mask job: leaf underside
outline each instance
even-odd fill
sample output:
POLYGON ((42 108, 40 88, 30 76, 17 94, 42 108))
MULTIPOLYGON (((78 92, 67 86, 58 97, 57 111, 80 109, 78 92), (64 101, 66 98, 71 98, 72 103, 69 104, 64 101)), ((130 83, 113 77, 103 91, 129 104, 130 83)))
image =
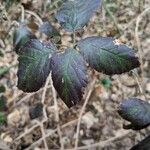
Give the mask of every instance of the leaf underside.
POLYGON ((120 74, 126 72, 127 72, 139 66, 140 65, 137 57, 135 57, 134 51, 130 48, 123 44, 119 44, 114 41, 113 38, 107 37, 100 37, 97 36, 93 37, 89 37, 79 41, 77 44, 79 48, 81 53, 86 61, 88 62, 90 66, 99 72, 102 72, 108 75, 116 74, 120 74))
POLYGON ((31 33, 27 27, 23 26, 20 27, 16 30, 15 30, 13 38, 13 44, 15 48, 15 50, 18 54, 18 50, 23 46, 24 46, 25 43, 31 39, 36 39, 36 37, 31 33))
POLYGON ((20 49, 19 53, 19 57, 18 59, 19 63, 19 67, 17 75, 18 75, 18 88, 24 91, 25 92, 34 92, 38 90, 42 87, 45 82, 48 75, 49 75, 50 69, 50 63, 51 55, 55 52, 56 48, 54 47, 52 43, 45 42, 41 42, 35 39, 33 39, 29 41, 20 49))
POLYGON ((60 97, 68 107, 71 107, 77 103, 82 99, 83 89, 87 84, 86 67, 85 63, 82 57, 76 50, 69 48, 67 49, 66 49, 64 53, 58 53, 53 55, 51 60, 52 78, 54 86, 60 97))
POLYGON ((57 12, 56 17, 56 18, 63 28, 67 30, 68 31, 73 32, 84 27, 88 22, 94 13, 99 7, 100 9, 101 1, 102 0, 75 0, 73 1, 69 1, 65 3, 63 3, 59 11, 57 12))
POLYGON ((118 112, 121 117, 126 120, 130 122, 132 123, 129 125, 131 129, 136 130, 141 129, 147 127, 150 123, 150 104, 148 102, 135 98, 130 98, 128 99, 123 101, 120 106, 118 112))

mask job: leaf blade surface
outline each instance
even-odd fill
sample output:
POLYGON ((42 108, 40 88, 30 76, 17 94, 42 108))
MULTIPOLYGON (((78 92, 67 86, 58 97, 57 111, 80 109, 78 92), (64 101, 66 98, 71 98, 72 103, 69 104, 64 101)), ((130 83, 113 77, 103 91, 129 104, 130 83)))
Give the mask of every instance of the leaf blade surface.
POLYGON ((120 106, 118 112, 121 117, 126 120, 130 122, 131 122, 131 123, 130 127, 135 130, 141 129, 147 127, 150 123, 150 104, 148 102, 135 98, 130 98, 125 100, 120 104, 120 106))
POLYGON ((139 66, 139 62, 137 57, 135 56, 134 51, 130 48, 123 44, 117 43, 112 39, 114 38, 106 37, 100 37, 96 36, 94 37, 90 37, 80 40, 77 44, 83 57, 87 61, 90 66, 99 72, 102 72, 109 75, 115 74, 119 74, 130 71, 131 70, 139 66))
POLYGON ((71 107, 77 103, 82 99, 83 89, 87 84, 86 70, 86 66, 82 57, 78 52, 73 49, 70 48, 66 49, 64 53, 58 53, 53 55, 51 60, 52 70, 52 78, 54 86, 60 97, 65 103, 68 107, 71 107))
POLYGON ((25 44, 25 46, 21 48, 18 54, 19 54, 19 59, 18 57, 19 64, 19 68, 17 73, 18 77, 18 88, 24 91, 25 92, 34 92, 38 90, 42 87, 46 80, 46 79, 50 72, 50 62, 51 56, 55 51, 56 50, 52 43, 42 42, 39 41, 35 39, 33 39, 31 40, 25 44))
POLYGON ((63 3, 61 7, 58 11, 56 15, 56 19, 58 20, 62 27, 68 31, 73 32, 84 27, 88 22, 93 15, 95 11, 99 8, 101 4, 101 0, 74 0, 72 1, 68 1, 65 3, 63 3))

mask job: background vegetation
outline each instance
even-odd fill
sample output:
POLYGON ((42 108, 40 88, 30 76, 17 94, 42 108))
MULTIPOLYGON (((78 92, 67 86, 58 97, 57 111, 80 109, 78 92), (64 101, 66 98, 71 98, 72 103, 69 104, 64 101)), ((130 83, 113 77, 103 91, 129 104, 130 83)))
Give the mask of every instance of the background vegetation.
MULTIPOLYGON (((124 122, 119 116, 116 110, 118 105, 122 99, 129 97, 137 97, 143 99, 150 99, 150 52, 149 48, 150 40, 150 18, 149 14, 150 8, 150 4, 149 0, 128 0, 124 1, 116 0, 104 0, 103 3, 102 9, 96 13, 84 31, 77 33, 77 41, 82 37, 80 36, 86 37, 94 35, 109 36, 119 39, 121 42, 133 47, 140 59, 141 66, 138 70, 134 70, 134 73, 130 72, 128 74, 109 76, 95 72, 89 71, 89 74, 95 74, 90 78, 90 82, 83 98, 89 100, 84 112, 83 108, 84 101, 70 109, 68 109, 60 99, 56 95, 55 91, 51 89, 51 85, 47 81, 45 86, 37 92, 28 94, 21 91, 16 87, 17 81, 17 68, 18 64, 16 52, 14 52, 13 41, 13 33, 20 20, 23 19, 27 22, 29 28, 42 40, 46 40, 48 37, 37 32, 38 26, 41 23, 41 19, 52 21, 54 26, 60 29, 60 27, 53 17, 53 15, 62 3, 64 0, 24 0, 20 1, 18 0, 1 0, 0 3, 0 149, 7 149, 73 149, 78 140, 77 149, 84 149, 121 150, 127 150, 137 143, 149 134, 149 128, 139 131, 134 132, 122 129, 122 125, 124 122), (80 125, 79 136, 76 135, 76 127, 80 125), (59 101, 52 101, 56 99, 59 101)), ((61 30, 61 34, 62 38, 61 43, 63 45, 71 45, 70 33, 67 33, 61 30)), ((63 46, 59 48, 63 50, 63 46)))

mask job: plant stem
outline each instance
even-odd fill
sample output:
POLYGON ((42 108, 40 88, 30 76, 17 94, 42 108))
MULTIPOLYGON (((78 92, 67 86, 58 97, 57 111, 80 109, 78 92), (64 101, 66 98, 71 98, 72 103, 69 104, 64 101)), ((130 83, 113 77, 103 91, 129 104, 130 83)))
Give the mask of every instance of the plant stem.
POLYGON ((135 80, 137 83, 141 94, 144 96, 145 100, 147 100, 147 98, 145 94, 144 87, 142 81, 141 82, 137 72, 134 70, 132 70, 132 75, 134 76, 135 80))

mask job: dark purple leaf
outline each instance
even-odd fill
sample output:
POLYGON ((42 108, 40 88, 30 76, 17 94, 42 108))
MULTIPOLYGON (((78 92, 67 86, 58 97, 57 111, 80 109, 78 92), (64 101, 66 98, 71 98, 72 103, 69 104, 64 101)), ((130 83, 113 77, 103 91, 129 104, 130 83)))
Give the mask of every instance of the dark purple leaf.
POLYGON ((89 37, 79 41, 77 44, 79 48, 81 53, 85 59, 89 64, 91 67, 100 72, 102 72, 109 75, 115 74, 119 74, 130 71, 131 70, 139 66, 139 62, 137 57, 135 57, 134 51, 130 48, 123 44, 117 43, 113 38, 107 37, 89 37))
POLYGON ((85 63, 82 57, 76 50, 69 48, 62 53, 58 53, 53 55, 51 60, 52 70, 52 78, 54 86, 56 90, 61 98, 65 103, 68 107, 71 107, 77 103, 82 99, 83 89, 87 84, 86 67, 85 63))
POLYGON ((18 88, 24 91, 25 92, 34 92, 38 90, 42 87, 45 82, 48 75, 49 75, 50 69, 50 60, 51 56, 55 51, 56 48, 54 47, 52 43, 45 42, 41 42, 35 39, 33 39, 29 41, 19 50, 19 59, 18 57, 19 65, 19 69, 17 74, 18 76, 18 88))
POLYGON ((126 100, 123 100, 123 101, 120 105, 118 112, 121 117, 126 120, 130 122, 131 122, 131 124, 127 126, 129 130, 129 128, 130 128, 134 130, 142 129, 143 128, 147 127, 150 123, 150 104, 148 102, 135 98, 130 98, 126 100))
POLYGON ((150 150, 150 134, 149 136, 145 138, 136 145, 131 148, 130 150, 150 150))
POLYGON ((71 0, 73 1, 68 1, 65 3, 63 3, 60 9, 57 13, 56 15, 56 19, 59 21, 63 28, 69 31, 73 32, 79 29, 80 29, 86 25, 92 16, 95 11, 99 8, 100 8, 101 2, 101 0, 71 0))

